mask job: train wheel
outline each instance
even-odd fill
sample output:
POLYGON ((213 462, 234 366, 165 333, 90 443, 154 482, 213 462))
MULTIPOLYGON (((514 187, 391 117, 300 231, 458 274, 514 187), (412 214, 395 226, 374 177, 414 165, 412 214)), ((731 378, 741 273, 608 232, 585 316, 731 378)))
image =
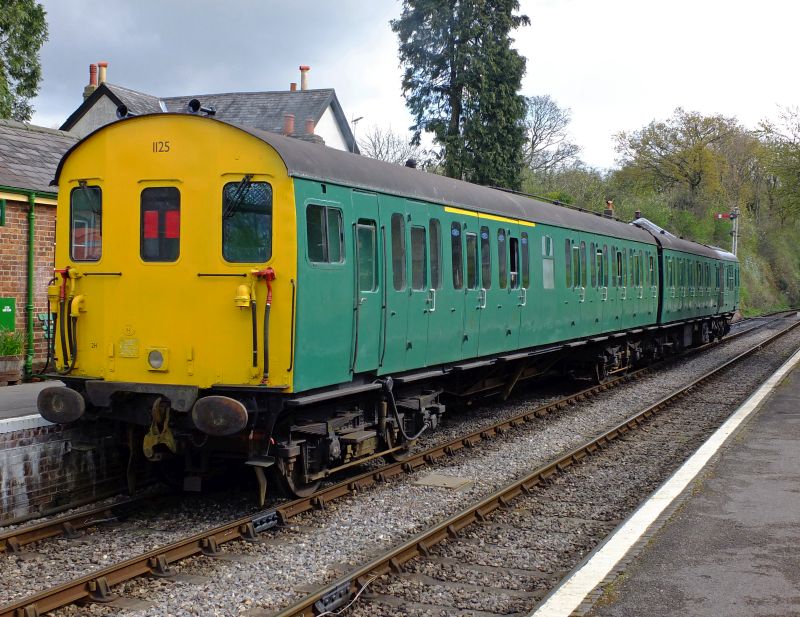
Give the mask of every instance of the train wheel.
POLYGON ((321 483, 321 479, 306 482, 302 477, 301 465, 295 464, 290 472, 279 460, 277 467, 277 477, 280 486, 285 494, 289 496, 302 497, 308 497, 317 491, 321 483))
POLYGON ((593 375, 593 379, 596 384, 602 384, 608 381, 609 377, 606 362, 601 360, 595 363, 594 368, 593 375))

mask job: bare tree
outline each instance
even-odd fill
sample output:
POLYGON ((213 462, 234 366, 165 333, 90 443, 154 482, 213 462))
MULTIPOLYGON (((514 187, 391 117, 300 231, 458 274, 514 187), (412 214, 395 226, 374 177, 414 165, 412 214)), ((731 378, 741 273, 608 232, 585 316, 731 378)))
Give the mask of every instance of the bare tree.
POLYGON ((571 120, 571 113, 569 108, 562 108, 548 95, 530 97, 526 98, 527 112, 525 120, 527 139, 524 149, 524 162, 531 170, 545 172, 570 165, 576 161, 581 149, 578 145, 568 141, 567 128, 571 120))
POLYGON ((412 158, 418 164, 422 164, 427 154, 421 147, 412 145, 409 140, 394 132, 391 128, 383 128, 377 125, 373 125, 366 130, 364 137, 358 140, 359 149, 362 155, 379 160, 403 165, 412 158))

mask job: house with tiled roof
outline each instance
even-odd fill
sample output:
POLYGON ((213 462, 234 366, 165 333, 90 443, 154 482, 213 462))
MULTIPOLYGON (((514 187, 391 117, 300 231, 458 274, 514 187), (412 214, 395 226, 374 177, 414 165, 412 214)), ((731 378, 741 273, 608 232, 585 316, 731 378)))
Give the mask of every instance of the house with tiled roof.
POLYGON ((196 100, 206 109, 213 110, 214 117, 223 121, 256 128, 270 132, 288 134, 296 138, 320 140, 328 147, 358 153, 358 148, 352 132, 334 89, 308 89, 308 67, 301 66, 301 88, 294 82, 284 91, 242 92, 185 95, 166 97, 158 97, 106 82, 107 62, 90 66, 90 82, 84 90, 84 101, 65 121, 61 129, 82 137, 103 126, 118 119, 118 110, 134 115, 165 112, 186 112, 190 101, 196 100), (96 72, 99 66, 99 79, 96 72))
POLYGON ((0 328, 23 333, 26 343, 25 355, 27 373, 31 371, 33 364, 43 362, 46 355, 45 331, 39 317, 47 312, 47 284, 53 274, 56 207, 56 190, 50 183, 62 155, 77 141, 77 137, 70 133, 21 123, 9 120, 0 120, 0 328))

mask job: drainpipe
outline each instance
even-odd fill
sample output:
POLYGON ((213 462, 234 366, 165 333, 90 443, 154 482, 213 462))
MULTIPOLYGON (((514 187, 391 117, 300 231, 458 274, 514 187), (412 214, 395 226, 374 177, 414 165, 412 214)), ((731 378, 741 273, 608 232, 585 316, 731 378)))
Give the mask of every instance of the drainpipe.
POLYGON ((27 328, 27 345, 24 369, 26 378, 30 378, 33 372, 34 346, 34 261, 35 252, 34 250, 35 236, 35 202, 36 194, 32 192, 28 195, 29 210, 28 213, 28 235, 27 276, 27 302, 26 306, 27 328))

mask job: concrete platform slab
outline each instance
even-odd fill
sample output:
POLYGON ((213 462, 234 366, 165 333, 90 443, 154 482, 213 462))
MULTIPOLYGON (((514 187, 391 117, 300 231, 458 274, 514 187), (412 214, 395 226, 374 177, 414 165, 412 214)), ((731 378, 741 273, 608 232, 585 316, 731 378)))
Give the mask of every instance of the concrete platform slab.
POLYGON ((0 433, 9 432, 48 425, 51 424, 39 416, 36 406, 37 397, 40 391, 47 387, 63 385, 61 381, 43 381, 45 382, 30 383, 0 387, 0 433))

